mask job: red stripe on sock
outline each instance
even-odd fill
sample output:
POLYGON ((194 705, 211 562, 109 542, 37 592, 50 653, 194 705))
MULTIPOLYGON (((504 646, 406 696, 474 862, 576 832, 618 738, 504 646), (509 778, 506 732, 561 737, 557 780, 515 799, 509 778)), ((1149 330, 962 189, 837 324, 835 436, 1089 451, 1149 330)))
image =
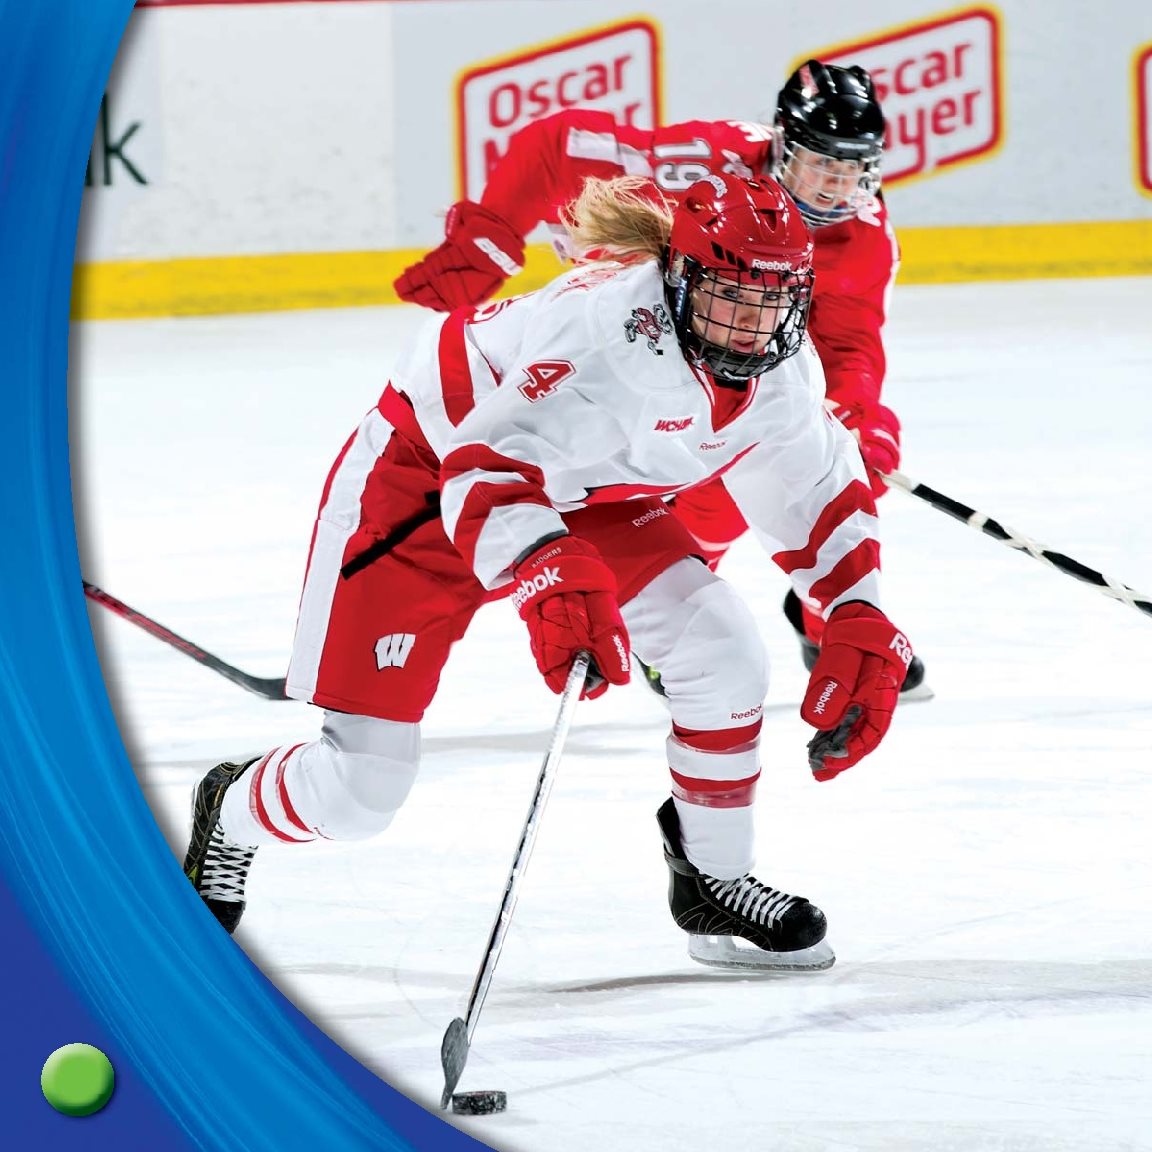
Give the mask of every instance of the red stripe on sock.
POLYGON ((260 780, 268 762, 276 749, 273 749, 263 757, 253 770, 253 774, 249 786, 249 809, 253 818, 260 822, 260 816, 256 801, 258 793, 260 780))
POLYGON ((684 728, 673 722, 672 730, 676 739, 687 746, 698 750, 710 752, 730 752, 742 747, 754 744, 760 734, 762 723, 762 717, 751 724, 719 730, 696 730, 684 728))
POLYGON ((258 766, 251 786, 250 795, 251 810, 258 823, 279 840, 286 843, 306 843, 310 841, 311 837, 307 840, 299 839, 281 831, 273 824, 262 797, 262 783, 264 774, 275 750, 275 748, 263 758, 258 766))
POLYGON ((672 793, 676 798, 688 803, 711 808, 738 808, 750 806, 754 801, 756 787, 760 774, 738 781, 717 781, 684 776, 672 770, 671 774, 673 782, 672 793))
POLYGON ((316 835, 315 830, 308 827, 297 814, 292 804, 284 782, 284 777, 288 760, 299 748, 303 747, 303 741, 292 748, 281 758, 276 771, 275 785, 279 799, 290 822, 300 830, 311 836, 316 835))

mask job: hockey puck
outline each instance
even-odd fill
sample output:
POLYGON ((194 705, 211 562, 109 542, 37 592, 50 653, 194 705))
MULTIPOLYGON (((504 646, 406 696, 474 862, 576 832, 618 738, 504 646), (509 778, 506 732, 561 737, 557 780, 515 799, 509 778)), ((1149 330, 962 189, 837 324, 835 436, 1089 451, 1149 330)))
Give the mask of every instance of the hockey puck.
POLYGON ((503 1112, 507 1109, 507 1094, 503 1091, 474 1091, 453 1094, 451 1100, 452 1113, 464 1115, 486 1115, 503 1112))

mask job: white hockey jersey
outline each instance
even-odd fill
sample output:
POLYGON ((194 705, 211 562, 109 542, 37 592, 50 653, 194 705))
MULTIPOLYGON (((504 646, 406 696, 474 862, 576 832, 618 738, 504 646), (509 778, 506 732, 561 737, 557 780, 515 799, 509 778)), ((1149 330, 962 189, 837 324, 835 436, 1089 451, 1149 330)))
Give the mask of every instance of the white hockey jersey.
POLYGON ((823 408, 824 376, 810 342, 795 356, 740 390, 719 387, 684 359, 674 331, 658 267, 651 262, 640 265, 592 264, 575 269, 535 293, 440 317, 423 330, 391 378, 394 389, 408 397, 424 439, 441 462, 441 507, 446 531, 488 589, 510 580, 512 565, 542 538, 566 530, 559 513, 601 502, 673 495, 720 475, 744 516, 802 596, 820 601, 826 612, 843 600, 860 599, 879 605, 879 548, 874 502, 854 438, 823 408))

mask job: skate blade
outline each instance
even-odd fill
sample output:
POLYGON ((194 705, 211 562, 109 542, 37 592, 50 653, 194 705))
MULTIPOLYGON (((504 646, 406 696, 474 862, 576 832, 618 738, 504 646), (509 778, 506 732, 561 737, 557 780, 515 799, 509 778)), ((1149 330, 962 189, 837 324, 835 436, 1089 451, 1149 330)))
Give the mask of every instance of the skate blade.
POLYGON ((906 692, 901 692, 898 697, 898 703, 910 703, 926 701, 933 699, 936 695, 926 681, 922 681, 917 687, 906 692))
POLYGON ((702 965, 731 970, 777 972, 821 971, 832 967, 835 962, 835 955, 828 942, 822 941, 808 948, 787 952, 774 952, 761 949, 737 937, 689 934, 688 950, 689 957, 702 965))

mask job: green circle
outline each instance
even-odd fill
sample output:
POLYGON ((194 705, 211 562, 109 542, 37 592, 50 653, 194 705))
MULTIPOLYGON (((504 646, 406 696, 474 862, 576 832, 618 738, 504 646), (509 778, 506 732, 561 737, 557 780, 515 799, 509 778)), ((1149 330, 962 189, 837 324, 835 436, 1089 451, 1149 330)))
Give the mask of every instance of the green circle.
POLYGON ((52 1107, 62 1114, 79 1117, 95 1113, 107 1104, 114 1091, 115 1077, 111 1063, 103 1052, 88 1044, 74 1043, 63 1046, 52 1053, 44 1065, 41 1074, 41 1086, 45 1098, 52 1107))

